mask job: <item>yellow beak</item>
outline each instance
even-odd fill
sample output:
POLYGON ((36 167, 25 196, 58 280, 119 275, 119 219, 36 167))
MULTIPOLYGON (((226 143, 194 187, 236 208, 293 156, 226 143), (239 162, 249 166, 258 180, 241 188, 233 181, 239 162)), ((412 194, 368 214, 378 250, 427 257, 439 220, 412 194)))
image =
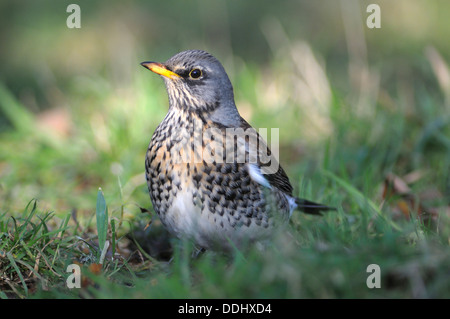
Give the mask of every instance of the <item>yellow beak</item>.
POLYGON ((163 65, 161 63, 153 62, 142 62, 141 65, 146 68, 155 73, 166 77, 172 79, 180 78, 181 76, 169 70, 163 65))

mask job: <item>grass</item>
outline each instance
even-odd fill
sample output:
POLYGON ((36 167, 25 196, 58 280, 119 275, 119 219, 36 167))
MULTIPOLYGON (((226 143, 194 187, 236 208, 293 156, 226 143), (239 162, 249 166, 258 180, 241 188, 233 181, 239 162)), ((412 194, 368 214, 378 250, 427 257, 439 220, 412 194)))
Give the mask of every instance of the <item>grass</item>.
MULTIPOLYGON (((320 218, 295 213, 286 231, 276 235, 273 243, 263 251, 252 249, 227 257, 208 252, 195 260, 191 258, 191 248, 188 243, 175 244, 171 262, 156 258, 143 248, 159 229, 156 216, 138 213, 148 205, 146 186, 141 183, 133 183, 134 155, 128 153, 139 146, 127 143, 133 139, 119 138, 128 124, 114 114, 105 115, 115 120, 109 128, 110 148, 104 148, 95 155, 95 161, 78 164, 76 159, 83 156, 75 141, 71 148, 49 140, 45 133, 39 136, 20 135, 24 144, 38 142, 31 151, 33 157, 47 155, 35 166, 29 167, 20 160, 11 163, 14 171, 25 169, 24 175, 14 177, 13 182, 30 183, 31 176, 45 183, 54 178, 53 184, 66 182, 68 177, 83 174, 88 180, 76 197, 81 203, 65 214, 63 209, 58 213, 41 210, 42 203, 32 199, 21 213, 3 211, 0 216, 1 298, 282 298, 448 298, 450 294, 448 272, 450 266, 448 217, 442 197, 423 202, 436 214, 431 218, 424 218, 411 201, 407 201, 408 217, 398 212, 405 197, 392 186, 384 185, 386 172, 406 173, 411 169, 427 169, 425 175, 411 185, 410 195, 420 199, 421 193, 446 181, 438 179, 442 172, 430 170, 431 166, 445 168, 448 149, 436 147, 432 144, 446 143, 445 126, 435 123, 438 114, 429 114, 424 132, 413 120, 408 125, 388 126, 388 118, 401 118, 401 114, 380 109, 375 122, 353 115, 344 118, 337 114, 333 121, 337 133, 327 138, 321 165, 313 162, 319 151, 293 166, 298 175, 300 195, 337 206, 339 211, 320 218), (71 273, 65 270, 72 262, 81 265, 82 288, 67 289, 66 281, 71 273), (381 270, 381 289, 369 289, 366 284, 369 264, 378 264, 381 270), (62 165, 62 177, 44 170, 61 155, 74 167, 62 165), (93 180, 106 186, 110 194, 98 191, 95 201, 93 180), (386 125, 374 141, 372 134, 380 124, 380 120, 386 125), (414 152, 426 152, 427 156, 416 153, 405 159, 405 147, 414 152), (383 185, 392 192, 392 196, 380 195, 383 185), (124 148, 123 153, 114 155, 113 148, 120 149, 118 143, 124 148), (144 237, 137 236, 152 219, 144 237), (116 161, 122 162, 117 169, 108 167, 116 161), (112 247, 107 252, 104 248, 106 242, 112 247), (420 136, 416 142, 410 136, 420 136), (420 163, 426 157, 430 162, 420 163)), ((9 160, 23 156, 12 148, 14 137, 22 132, 18 126, 9 145, 1 144, 4 149, 9 147, 9 160)), ((91 130, 82 131, 94 145, 96 138, 91 130)), ((59 196, 65 196, 67 190, 51 188, 59 196)), ((6 192, 3 199, 14 198, 15 194, 6 192)), ((144 138, 137 142, 145 150, 144 138)), ((152 109, 155 102, 145 101, 152 109)), ((44 191, 40 196, 46 198, 48 193, 44 191)), ((69 195, 64 204, 70 203, 69 195)))
POLYGON ((114 259, 108 256, 100 266, 95 244, 85 245, 88 249, 82 249, 75 227, 68 227, 68 216, 55 230, 50 230, 51 214, 46 214, 40 219, 36 201, 32 201, 19 219, 9 218, 13 226, 3 234, 1 251, 9 261, 9 265, 2 264, 2 297, 63 298, 295 298, 448 298, 449 289, 448 274, 449 256, 444 239, 427 226, 412 220, 403 224, 402 231, 396 231, 385 218, 375 218, 370 226, 363 223, 364 218, 353 220, 341 211, 335 216, 327 216, 321 219, 300 215, 288 227, 287 232, 280 232, 272 245, 261 251, 253 249, 247 252, 229 257, 207 253, 196 259, 191 258, 191 247, 188 242, 176 247, 173 260, 169 263, 153 259, 135 262, 121 258, 117 255, 114 259), (74 261, 82 261, 82 288, 67 289, 66 281, 70 273, 66 272, 67 266, 74 261), (381 289, 369 289, 366 285, 369 264, 379 264, 381 271, 381 289))
POLYGON ((67 250, 71 237, 64 235, 69 226, 67 226, 70 216, 66 216, 57 228, 53 230, 49 229, 48 223, 53 217, 51 213, 46 213, 41 216, 37 215, 37 201, 34 200, 29 203, 20 217, 16 218, 2 214, 1 225, 1 243, 0 247, 2 276, 1 286, 2 290, 2 297, 14 296, 25 297, 30 293, 29 285, 34 291, 38 283, 43 286, 51 285, 54 281, 61 277, 61 272, 63 268, 67 250))
POLYGON ((448 72, 448 66, 419 54, 394 57, 360 72, 379 75, 379 82, 371 78, 358 87, 341 67, 354 61, 342 62, 339 54, 327 58, 330 72, 322 66, 320 57, 305 44, 276 33, 277 28, 269 20, 263 25, 274 62, 264 64, 264 68, 234 56, 229 57, 226 66, 235 88, 236 101, 241 114, 255 127, 280 128, 280 160, 299 196, 337 207, 337 211, 318 217, 295 213, 286 227, 275 234, 273 242, 263 250, 255 247, 228 256, 207 252, 194 259, 191 244, 168 239, 152 209, 143 172, 145 151, 153 131, 165 115, 167 100, 162 81, 139 66, 143 59, 131 48, 128 58, 136 62, 134 70, 110 60, 103 68, 118 73, 96 72, 69 77, 61 84, 43 83, 39 90, 55 108, 35 115, 6 83, 0 85, 0 110, 3 116, 0 137, 0 298, 450 298, 450 236, 448 199, 450 195, 450 124, 448 91, 431 65, 437 63, 448 72), (381 288, 369 289, 366 283, 370 264, 380 265, 381 288), (68 289, 66 282, 73 273, 66 269, 73 263, 81 268, 81 288, 68 289), (121 72, 128 74, 127 81, 121 81, 121 72), (404 64, 395 65, 400 57, 404 64), (306 67, 300 61, 310 61, 306 67))

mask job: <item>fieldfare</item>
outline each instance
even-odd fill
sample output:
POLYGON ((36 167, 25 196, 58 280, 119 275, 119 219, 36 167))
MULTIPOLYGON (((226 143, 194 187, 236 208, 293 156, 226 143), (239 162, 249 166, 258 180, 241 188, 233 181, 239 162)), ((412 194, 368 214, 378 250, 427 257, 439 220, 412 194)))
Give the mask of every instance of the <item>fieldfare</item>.
POLYGON ((295 209, 315 215, 333 208, 295 197, 288 177, 260 134, 241 117, 235 105, 232 85, 221 63, 209 53, 199 50, 189 50, 177 54, 164 63, 142 62, 142 66, 163 77, 169 98, 169 112, 155 130, 146 153, 145 165, 148 187, 153 207, 168 230, 177 237, 192 240, 196 245, 206 249, 227 250, 234 246, 240 247, 244 243, 268 239, 278 225, 285 223, 295 209))

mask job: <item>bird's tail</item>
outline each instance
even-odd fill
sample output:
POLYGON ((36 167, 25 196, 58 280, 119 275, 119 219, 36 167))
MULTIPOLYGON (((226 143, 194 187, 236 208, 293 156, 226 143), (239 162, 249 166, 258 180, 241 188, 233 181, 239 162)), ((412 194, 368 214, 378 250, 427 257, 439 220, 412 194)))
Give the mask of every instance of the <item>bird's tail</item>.
POLYGON ((318 215, 322 215, 321 212, 327 211, 336 210, 336 208, 327 206, 325 205, 316 203, 305 199, 295 198, 295 202, 297 206, 296 209, 308 214, 318 215))

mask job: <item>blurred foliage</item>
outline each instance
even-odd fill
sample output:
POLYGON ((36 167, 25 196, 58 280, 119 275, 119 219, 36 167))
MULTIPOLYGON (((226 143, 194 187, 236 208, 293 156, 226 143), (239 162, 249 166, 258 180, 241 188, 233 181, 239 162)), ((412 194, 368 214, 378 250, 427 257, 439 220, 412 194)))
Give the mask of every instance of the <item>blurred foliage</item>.
MULTIPOLYGON (((375 175, 392 171, 402 174, 437 164, 445 172, 448 167, 448 121, 450 94, 447 62, 450 58, 450 45, 448 39, 450 4, 446 1, 377 1, 381 8, 381 29, 368 29, 365 25, 367 1, 284 1, 281 5, 272 1, 180 1, 176 2, 138 1, 77 1, 81 8, 81 29, 69 29, 66 25, 68 1, 0 1, 0 76, 1 90, 0 127, 2 146, 0 157, 0 183, 4 208, 24 203, 35 197, 50 201, 50 207, 58 208, 85 207, 80 195, 87 191, 93 195, 98 186, 114 183, 116 189, 105 192, 116 198, 122 191, 119 185, 129 186, 127 196, 137 187, 146 145, 154 129, 166 112, 167 99, 160 80, 139 67, 139 62, 146 60, 164 61, 178 51, 195 48, 204 49, 217 56, 224 64, 234 84, 238 109, 255 127, 281 127, 282 163, 294 166, 293 172, 305 174, 318 165, 314 163, 327 146, 333 152, 344 143, 355 146, 342 153, 342 160, 355 178, 367 170, 367 156, 379 158, 375 175)), ((435 182, 442 193, 449 194, 448 178, 435 182)), ((145 187, 141 187, 138 195, 145 199, 145 187)))
MULTIPOLYGON (((253 1, 179 1, 175 3, 152 1, 77 1, 81 8, 81 29, 69 29, 66 25, 68 1, 1 1, 0 6, 0 51, 1 108, 0 127, 2 146, 0 162, 4 207, 36 197, 50 201, 53 208, 58 200, 66 210, 72 206, 84 207, 79 195, 115 180, 119 174, 124 184, 141 171, 145 147, 154 129, 166 111, 167 99, 160 80, 139 67, 142 60, 164 61, 178 51, 195 48, 205 49, 218 57, 224 64, 234 84, 238 109, 255 127, 280 127, 281 146, 286 146, 281 162, 297 166, 296 172, 305 172, 297 158, 308 158, 307 149, 320 151, 333 130, 340 140, 355 144, 356 156, 376 155, 380 140, 391 133, 391 142, 384 140, 389 151, 378 155, 385 156, 383 172, 392 170, 392 164, 402 160, 409 164, 400 168, 400 174, 423 167, 425 153, 434 143, 441 152, 426 154, 430 157, 448 155, 447 118, 436 119, 436 114, 448 114, 450 98, 446 60, 450 60, 450 45, 447 40, 450 21, 444 17, 450 12, 450 4, 445 1, 380 1, 382 29, 368 29, 365 25, 367 1, 286 1, 280 3, 253 1), (405 140, 403 126, 411 125, 416 137, 405 140), (367 120, 375 119, 372 129, 366 131, 367 120), (347 116, 346 112, 355 112, 355 117, 347 116), (438 137, 429 143, 437 131, 438 137), (447 150, 440 148, 443 142, 447 150)), ((350 151, 344 161, 351 165, 353 155, 350 151)), ((116 198, 120 190, 107 191, 116 198)), ((448 193, 448 186, 440 185, 441 190, 448 193)), ((445 169, 448 159, 439 165, 445 169)), ((319 157, 317 152, 309 158, 319 157)))
MULTIPOLYGON (((280 159, 299 195, 339 207, 340 214, 319 221, 294 214, 291 225, 298 233, 291 252, 270 251, 269 255, 281 253, 284 258, 249 257, 250 265, 234 259, 236 268, 223 264, 228 276, 238 279, 224 283, 229 278, 214 270, 208 258, 196 262, 203 274, 193 269, 198 291, 191 291, 188 263, 172 265, 176 275, 171 277, 165 272, 151 273, 157 296, 182 296, 333 297, 371 295, 355 272, 363 273, 369 252, 387 265, 390 275, 383 284, 395 286, 391 296, 438 296, 444 290, 449 258, 440 258, 448 252, 450 207, 450 41, 450 2, 442 0, 359 1, 355 0, 285 1, 252 0, 240 1, 197 0, 185 1, 76 1, 81 8, 81 29, 66 28, 67 6, 75 1, 3 1, 0 5, 0 217, 5 255, 12 246, 23 254, 40 247, 16 243, 6 214, 19 215, 33 198, 39 199, 39 212, 55 211, 36 224, 44 230, 50 216, 68 224, 73 235, 81 228, 90 236, 95 233, 89 226, 95 212, 95 197, 99 186, 104 191, 111 218, 119 220, 118 237, 129 231, 126 220, 145 225, 150 218, 140 210, 152 211, 143 173, 145 151, 154 130, 167 111, 167 98, 162 81, 139 65, 143 60, 165 61, 177 52, 188 49, 204 49, 216 56, 224 65, 234 86, 239 112, 255 127, 280 128, 280 159), (381 29, 366 28, 367 6, 372 2, 381 6, 381 29), (400 221, 401 234, 372 228, 380 221, 387 226, 400 221), (253 291, 245 291, 247 274, 250 279, 267 278, 253 291), (306 275, 318 269, 327 265, 318 276, 306 275), (341 256, 354 253, 354 263, 341 256), (80 220, 75 223, 67 217, 69 212, 80 220), (212 283, 227 286, 219 291, 212 283), (275 273, 281 267, 286 267, 286 273, 275 273), (397 246, 398 240, 413 244, 397 246), (299 289, 300 276, 306 290, 299 289), (426 254, 432 246, 432 259, 426 254), (414 288, 406 293, 408 282, 414 288), (433 284, 424 288, 421 281, 433 284), (355 292, 348 286, 359 285, 355 292), (268 291, 274 282, 278 288, 268 291), (325 258, 322 251, 332 251, 325 258), (416 268, 425 275, 415 275, 416 268)), ((37 262, 25 259, 15 267, 7 266, 8 276, 20 286, 26 283, 17 270, 37 262)), ((121 297, 122 290, 108 290, 109 281, 103 293, 121 297)), ((137 287, 148 287, 145 280, 135 282, 137 287)), ((52 239, 43 232, 42 242, 52 239)))
MULTIPOLYGON (((38 110, 56 106, 57 98, 50 93, 53 86, 67 92, 79 76, 109 76, 117 86, 130 86, 136 70, 136 62, 145 59, 165 60, 176 52, 191 48, 201 48, 210 51, 226 64, 227 70, 233 74, 240 72, 240 64, 233 65, 233 57, 238 57, 247 63, 261 67, 273 60, 277 50, 268 41, 268 26, 275 20, 280 24, 289 40, 293 42, 300 40, 308 42, 315 52, 319 52, 336 84, 341 85, 350 58, 366 58, 370 64, 386 73, 383 77, 386 89, 394 82, 392 77, 419 75, 435 85, 432 75, 423 64, 424 49, 428 46, 434 46, 446 60, 450 58, 450 45, 447 40, 450 21, 446 18, 450 12, 450 3, 441 0, 431 1, 377 1, 382 10, 382 28, 370 30, 363 25, 368 14, 364 11, 371 1, 346 0, 342 1, 325 0, 319 1, 284 1, 280 4, 272 1, 199 1, 170 2, 152 1, 77 1, 81 8, 82 16, 82 29, 70 29, 66 28, 66 7, 73 1, 1 1, 0 43, 2 43, 0 72, 2 80, 14 94, 25 100, 28 107, 38 110), (365 42, 357 44, 360 57, 349 51, 349 44, 361 34, 365 42)), ((278 58, 290 54, 285 51, 278 58)))

